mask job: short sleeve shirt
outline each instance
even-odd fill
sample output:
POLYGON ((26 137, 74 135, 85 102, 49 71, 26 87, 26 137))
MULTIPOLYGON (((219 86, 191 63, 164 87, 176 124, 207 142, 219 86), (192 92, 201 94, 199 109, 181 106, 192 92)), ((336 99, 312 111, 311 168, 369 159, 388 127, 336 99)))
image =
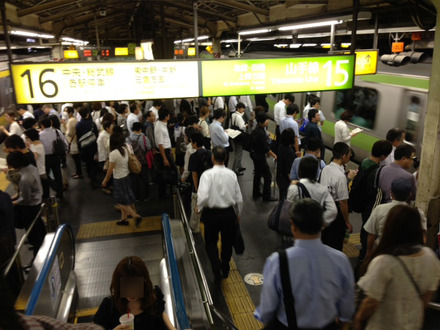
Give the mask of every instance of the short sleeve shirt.
POLYGON ((123 157, 122 155, 118 149, 116 149, 110 152, 109 157, 109 162, 111 163, 115 163, 115 166, 113 172, 113 178, 116 179, 120 179, 126 177, 130 173, 128 165, 128 152, 126 147, 125 152, 123 157))
POLYGON ((347 179, 345 175, 343 166, 338 165, 334 162, 332 162, 324 168, 321 173, 321 178, 320 183, 328 188, 330 193, 335 201, 348 200, 348 192, 347 179))

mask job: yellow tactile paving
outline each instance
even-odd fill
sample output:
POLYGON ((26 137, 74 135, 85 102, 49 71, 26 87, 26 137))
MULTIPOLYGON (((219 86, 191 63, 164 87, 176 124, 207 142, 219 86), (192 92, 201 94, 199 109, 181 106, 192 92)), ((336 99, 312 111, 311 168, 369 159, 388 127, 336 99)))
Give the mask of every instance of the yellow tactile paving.
POLYGON ((77 310, 76 315, 77 318, 84 317, 92 316, 95 315, 98 309, 98 307, 94 308, 92 308, 80 310, 77 310))
POLYGON ((120 235, 143 232, 154 231, 160 231, 162 228, 161 220, 161 216, 153 216, 151 217, 143 217, 139 227, 136 227, 134 219, 129 219, 131 225, 127 226, 120 226, 116 225, 116 220, 100 222, 85 224, 81 225, 77 235, 77 240, 103 237, 116 235, 120 235))
POLYGON ((350 234, 350 237, 347 243, 345 243, 343 247, 343 251, 347 256, 351 258, 354 257, 358 257, 359 255, 359 249, 354 245, 360 245, 360 234, 358 233, 356 234, 350 234))
POLYGON ((6 178, 6 176, 4 172, 2 170, 0 173, 0 190, 5 191, 10 183, 6 178))
POLYGON ((254 318, 253 314, 255 307, 250 297, 247 289, 233 259, 231 258, 229 278, 222 280, 221 286, 227 304, 234 323, 240 330, 253 329, 260 329, 264 326, 254 318))

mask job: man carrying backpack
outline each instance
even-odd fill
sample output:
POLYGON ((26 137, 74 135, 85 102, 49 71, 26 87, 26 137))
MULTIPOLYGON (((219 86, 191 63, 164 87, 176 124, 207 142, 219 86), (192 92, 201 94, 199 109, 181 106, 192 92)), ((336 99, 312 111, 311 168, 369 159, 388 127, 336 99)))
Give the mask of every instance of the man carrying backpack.
POLYGON ((364 226, 370 215, 374 204, 376 195, 375 182, 376 175, 380 162, 387 158, 391 151, 392 147, 391 143, 386 140, 379 140, 373 145, 370 157, 363 160, 360 165, 357 175, 353 180, 349 196, 349 205, 351 209, 356 212, 360 212, 362 216, 362 226, 360 234, 360 238, 362 247, 358 259, 363 260, 366 254, 368 233, 365 231, 364 226))
POLYGON ((191 135, 190 138, 192 148, 196 150, 190 157, 189 162, 188 169, 192 176, 192 180, 193 184, 191 200, 191 211, 190 226, 193 233, 200 233, 200 220, 201 214, 195 211, 197 204, 197 195, 200 178, 204 171, 213 167, 211 155, 211 151, 204 148, 203 144, 204 140, 202 133, 197 132, 191 135))

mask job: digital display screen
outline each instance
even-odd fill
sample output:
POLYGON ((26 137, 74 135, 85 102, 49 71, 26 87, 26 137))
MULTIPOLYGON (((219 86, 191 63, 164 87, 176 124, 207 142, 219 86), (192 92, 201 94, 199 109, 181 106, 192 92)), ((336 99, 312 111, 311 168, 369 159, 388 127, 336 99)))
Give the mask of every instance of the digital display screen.
POLYGON ((12 64, 12 75, 17 101, 22 104, 43 103, 80 102, 111 100, 130 100, 172 98, 186 98, 199 96, 198 62, 194 61, 164 61, 162 62, 124 62, 60 63, 30 64, 12 64))
POLYGON ((221 60, 203 61, 201 65, 202 75, 202 96, 248 95, 266 93, 278 93, 335 90, 352 88, 354 79, 355 55, 339 55, 337 56, 305 57, 291 58, 265 59, 221 60))

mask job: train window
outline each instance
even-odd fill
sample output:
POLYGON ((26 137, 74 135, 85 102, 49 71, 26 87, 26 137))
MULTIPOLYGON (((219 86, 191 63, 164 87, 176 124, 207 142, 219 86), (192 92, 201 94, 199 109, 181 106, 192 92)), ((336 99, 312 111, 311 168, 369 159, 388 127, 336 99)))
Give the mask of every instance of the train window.
POLYGON ((374 129, 378 98, 378 93, 376 89, 361 87, 355 87, 351 90, 336 91, 334 109, 335 118, 339 120, 340 116, 346 109, 353 113, 353 117, 351 121, 355 125, 370 129, 374 129))
POLYGON ((407 106, 407 114, 405 127, 406 133, 405 139, 409 142, 414 143, 417 139, 417 135, 419 123, 420 111, 422 107, 421 103, 421 99, 416 95, 412 95, 409 100, 409 104, 407 106))

